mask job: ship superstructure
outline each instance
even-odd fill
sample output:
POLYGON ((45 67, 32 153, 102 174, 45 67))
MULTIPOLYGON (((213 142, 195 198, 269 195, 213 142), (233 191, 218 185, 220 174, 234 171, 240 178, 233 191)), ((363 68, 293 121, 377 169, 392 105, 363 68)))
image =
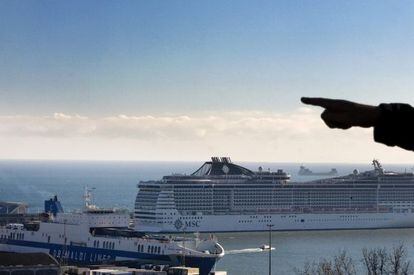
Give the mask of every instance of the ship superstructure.
MULTIPOLYGON (((21 252, 46 252, 57 258, 62 263, 70 263, 83 265, 121 263, 136 265, 149 263, 176 266, 184 263, 188 266, 200 268, 200 274, 208 274, 215 264, 224 254, 223 248, 213 239, 201 240, 197 238, 170 237, 150 235, 136 232, 128 228, 130 218, 128 211, 112 209, 101 209, 92 204, 86 199, 86 206, 83 211, 63 213, 58 211, 49 221, 30 224, 9 224, 0 228, 0 251, 21 252)), ((57 198, 47 201, 49 206, 53 202, 58 202, 57 198)), ((57 207, 48 207, 52 209, 60 209, 57 207)))
POLYGON ((290 176, 282 170, 274 172, 266 171, 260 168, 255 172, 231 162, 229 158, 212 158, 191 175, 176 175, 166 176, 160 181, 144 181, 139 183, 135 206, 135 227, 137 231, 156 232, 221 232, 244 231, 261 231, 268 230, 270 224, 274 225, 272 230, 304 230, 382 228, 414 227, 414 173, 398 173, 385 171, 377 160, 373 160, 374 170, 360 173, 356 170, 350 175, 305 182, 290 182, 290 176))

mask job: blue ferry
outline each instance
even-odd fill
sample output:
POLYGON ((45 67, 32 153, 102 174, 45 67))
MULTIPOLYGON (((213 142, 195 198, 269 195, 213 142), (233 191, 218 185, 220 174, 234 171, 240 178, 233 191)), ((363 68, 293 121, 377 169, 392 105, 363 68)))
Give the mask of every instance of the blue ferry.
POLYGON ((17 252, 45 252, 50 254, 63 264, 91 265, 98 264, 123 264, 137 266, 143 264, 156 264, 174 266, 182 265, 200 268, 200 274, 209 274, 218 260, 224 256, 224 249, 214 238, 207 239, 176 237, 170 237, 144 234, 129 229, 130 217, 128 211, 115 209, 102 209, 92 204, 89 191, 85 192, 85 208, 81 211, 64 213, 59 201, 56 197, 45 202, 45 209, 49 214, 49 219, 35 223, 19 224, 15 223, 0 227, 0 251, 17 252))

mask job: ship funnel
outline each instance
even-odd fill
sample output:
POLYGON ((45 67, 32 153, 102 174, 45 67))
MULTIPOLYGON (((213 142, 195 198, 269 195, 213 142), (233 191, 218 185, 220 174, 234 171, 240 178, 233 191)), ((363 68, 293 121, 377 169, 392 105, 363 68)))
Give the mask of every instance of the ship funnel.
POLYGON ((56 216, 57 213, 62 213, 64 212, 60 202, 57 197, 56 194, 54 197, 44 201, 44 209, 45 213, 50 213, 54 215, 52 216, 56 216))
POLYGON ((226 163, 231 163, 230 157, 221 157, 221 162, 226 163))

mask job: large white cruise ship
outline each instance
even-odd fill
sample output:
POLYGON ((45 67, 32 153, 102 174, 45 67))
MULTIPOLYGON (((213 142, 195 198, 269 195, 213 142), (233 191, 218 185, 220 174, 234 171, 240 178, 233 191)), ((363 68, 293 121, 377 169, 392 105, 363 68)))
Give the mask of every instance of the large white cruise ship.
POLYGON ((414 227, 414 174, 389 172, 384 170, 378 161, 373 160, 374 170, 360 173, 356 170, 350 175, 306 182, 290 182, 290 176, 281 170, 274 172, 260 170, 255 172, 232 163, 229 158, 212 157, 212 161, 206 162, 191 175, 178 175, 166 176, 160 181, 143 181, 138 184, 139 189, 135 204, 135 230, 146 232, 225 232, 248 231, 266 231, 272 224, 272 230, 305 230, 395 228, 414 227))
POLYGON ((128 229, 130 218, 128 212, 114 209, 102 209, 87 203, 84 211, 64 213, 56 197, 45 202, 45 207, 48 213, 54 213, 49 220, 28 224, 9 224, 5 226, 0 226, 0 251, 15 252, 42 252, 49 253, 63 264, 91 265, 102 264, 122 264, 136 266, 143 264, 156 264, 173 266, 182 265, 200 268, 200 274, 208 275, 218 260, 224 256, 224 249, 213 239, 205 239, 176 237, 154 236, 139 233, 128 229))

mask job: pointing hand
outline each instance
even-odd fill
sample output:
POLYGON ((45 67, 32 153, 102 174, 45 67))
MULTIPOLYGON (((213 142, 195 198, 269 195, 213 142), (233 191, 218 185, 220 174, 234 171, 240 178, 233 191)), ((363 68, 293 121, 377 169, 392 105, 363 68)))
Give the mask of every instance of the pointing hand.
POLYGON ((365 105, 349 101, 343 100, 332 99, 324 98, 316 98, 302 97, 301 100, 305 104, 317 106, 324 108, 325 109, 320 116, 328 127, 333 128, 347 129, 354 126, 365 127, 371 127, 375 126, 379 119, 380 114, 380 110, 377 106, 365 105))

